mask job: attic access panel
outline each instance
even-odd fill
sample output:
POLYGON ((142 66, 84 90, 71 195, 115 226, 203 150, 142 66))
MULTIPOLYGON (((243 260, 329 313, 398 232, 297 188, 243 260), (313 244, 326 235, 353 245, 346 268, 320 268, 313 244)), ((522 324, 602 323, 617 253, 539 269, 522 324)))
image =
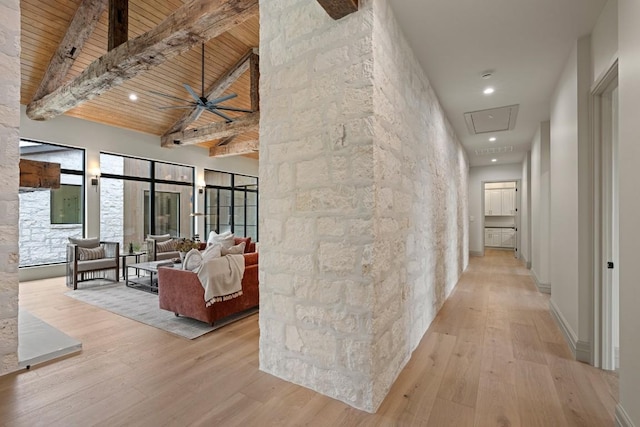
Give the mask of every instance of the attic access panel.
POLYGON ((508 106, 471 112, 464 114, 467 127, 471 134, 477 134, 490 133, 510 130, 514 129, 518 111, 519 105, 508 106))

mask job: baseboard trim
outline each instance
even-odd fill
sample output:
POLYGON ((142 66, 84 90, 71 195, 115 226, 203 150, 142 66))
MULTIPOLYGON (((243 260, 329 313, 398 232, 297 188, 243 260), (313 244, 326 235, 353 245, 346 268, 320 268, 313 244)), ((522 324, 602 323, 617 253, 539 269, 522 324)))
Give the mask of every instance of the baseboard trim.
MULTIPOLYGON (((538 289, 538 291, 542 293, 551 294, 551 284, 543 283, 540 282, 534 270, 531 270, 531 276, 533 277, 534 281, 535 284, 538 289)), ((530 268, 530 264, 529 267, 527 268, 530 268)))
POLYGON ((531 263, 532 262, 528 261, 526 263, 526 268, 530 270, 531 268, 531 263))
POLYGON ((632 421, 629 416, 619 402, 615 409, 615 423, 616 427, 635 427, 635 425, 632 421))
POLYGON ((484 256, 484 252, 482 251, 469 251, 469 255, 471 256, 480 257, 484 256))
POLYGON ((550 311, 552 316, 559 327, 574 357, 576 357, 578 341, 577 337, 575 333, 570 326, 554 302, 550 299, 549 304, 550 311))
POLYGON ((591 346, 590 342, 578 340, 576 344, 576 349, 575 356, 576 360, 585 363, 593 365, 592 357, 591 346))

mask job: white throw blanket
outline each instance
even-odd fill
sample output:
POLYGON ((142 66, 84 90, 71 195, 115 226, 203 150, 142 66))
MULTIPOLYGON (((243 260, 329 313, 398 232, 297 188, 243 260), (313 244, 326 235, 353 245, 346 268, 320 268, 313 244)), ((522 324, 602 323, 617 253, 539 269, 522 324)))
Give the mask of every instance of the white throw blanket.
POLYGON ((242 285, 241 283, 245 268, 244 255, 227 255, 217 258, 215 258, 204 261, 195 271, 204 289, 204 297, 207 307, 212 305, 215 302, 220 302, 232 299, 242 295, 242 285))

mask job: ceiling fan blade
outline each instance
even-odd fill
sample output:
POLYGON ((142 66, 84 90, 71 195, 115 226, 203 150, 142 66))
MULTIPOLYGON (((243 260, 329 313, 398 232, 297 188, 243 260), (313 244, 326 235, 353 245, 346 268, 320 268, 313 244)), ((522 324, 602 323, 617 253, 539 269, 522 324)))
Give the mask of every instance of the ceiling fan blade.
POLYGON ((201 104, 203 103, 199 96, 195 93, 195 92, 188 84, 184 83, 183 85, 187 91, 191 94, 191 96, 195 99, 196 103, 201 104))
POLYGON ((217 110, 214 108, 207 108, 207 112, 208 111, 219 116, 223 118, 228 122, 232 122, 233 120, 233 119, 217 110))
POLYGON ((233 93, 213 100, 210 100, 206 103, 209 105, 214 105, 228 100, 237 97, 237 94, 233 93))
POLYGON ((154 95, 161 96, 167 98, 176 100, 182 102, 190 102, 190 101, 170 95, 154 91, 150 91, 148 92, 154 95))
POLYGON ((232 107, 227 107, 216 105, 215 108, 221 110, 232 111, 237 112, 252 113, 255 111, 251 110, 244 109, 232 107))
POLYGON ((196 108, 192 105, 188 105, 190 106, 164 106, 156 107, 161 110, 176 109, 191 109, 196 108))
POLYGON ((202 107, 200 104, 199 106, 198 104, 196 113, 193 119, 193 122, 197 121, 200 117, 202 113, 205 109, 205 107, 202 107))

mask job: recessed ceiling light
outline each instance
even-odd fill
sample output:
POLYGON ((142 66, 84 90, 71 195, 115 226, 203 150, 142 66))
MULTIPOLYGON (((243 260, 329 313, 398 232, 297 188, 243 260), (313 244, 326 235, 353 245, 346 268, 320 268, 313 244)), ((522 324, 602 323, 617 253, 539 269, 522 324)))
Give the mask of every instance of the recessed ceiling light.
POLYGON ((497 160, 498 159, 494 158, 490 160, 493 162, 497 162, 497 160))
POLYGON ((494 142, 498 139, 495 137, 490 137, 489 140, 490 142, 494 142))
POLYGON ((485 95, 489 95, 494 93, 495 91, 495 89, 491 87, 486 87, 483 92, 485 95))
POLYGON ((131 101, 135 101, 139 98, 138 97, 135 93, 131 93, 129 96, 129 98, 131 101))

